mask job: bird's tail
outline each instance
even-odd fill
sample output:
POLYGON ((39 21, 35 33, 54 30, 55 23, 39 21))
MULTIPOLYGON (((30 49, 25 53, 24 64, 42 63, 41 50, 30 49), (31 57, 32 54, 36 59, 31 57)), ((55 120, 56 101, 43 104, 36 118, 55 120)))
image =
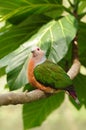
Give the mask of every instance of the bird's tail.
POLYGON ((80 104, 80 102, 77 96, 76 91, 75 91, 73 86, 71 86, 73 85, 69 86, 64 90, 67 91, 68 94, 74 99, 77 104, 80 104))

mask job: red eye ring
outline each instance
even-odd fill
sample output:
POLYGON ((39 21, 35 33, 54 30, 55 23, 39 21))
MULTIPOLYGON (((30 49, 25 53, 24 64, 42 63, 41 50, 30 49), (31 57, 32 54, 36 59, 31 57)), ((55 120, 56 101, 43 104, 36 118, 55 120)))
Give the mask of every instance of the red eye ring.
POLYGON ((38 52, 40 49, 41 48, 37 48, 38 52))

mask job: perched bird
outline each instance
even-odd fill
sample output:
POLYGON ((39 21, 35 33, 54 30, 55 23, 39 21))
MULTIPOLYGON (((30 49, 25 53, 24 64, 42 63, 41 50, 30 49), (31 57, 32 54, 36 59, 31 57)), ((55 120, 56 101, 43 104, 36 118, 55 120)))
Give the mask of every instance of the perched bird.
POLYGON ((53 93, 64 90, 65 91, 67 91, 73 98, 77 104, 79 104, 79 100, 78 99, 75 91, 72 85, 73 84, 71 79, 70 78, 62 68, 58 65, 48 60, 45 55, 45 52, 38 47, 37 47, 30 52, 32 52, 32 56, 30 60, 29 59, 28 70, 28 79, 30 84, 35 87, 41 90, 42 90, 47 93, 53 93))

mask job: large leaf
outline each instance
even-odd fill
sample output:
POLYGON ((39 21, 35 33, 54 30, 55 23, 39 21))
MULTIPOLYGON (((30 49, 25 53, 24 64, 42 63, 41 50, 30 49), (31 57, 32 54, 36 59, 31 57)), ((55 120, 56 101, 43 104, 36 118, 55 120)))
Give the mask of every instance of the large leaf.
POLYGON ((23 107, 23 115, 24 129, 26 130, 33 127, 41 125, 43 122, 51 112, 60 106, 64 98, 64 94, 62 93, 58 93, 58 94, 51 96, 45 99, 40 99, 42 100, 37 101, 27 104, 26 103, 23 107))
POLYGON ((31 47, 35 46, 33 45, 38 45, 45 50, 46 53, 49 46, 50 45, 49 57, 47 57, 51 60, 52 60, 57 63, 59 61, 64 57, 68 50, 70 44, 74 37, 75 37, 77 29, 77 23, 74 17, 70 15, 68 16, 67 16, 58 21, 53 20, 44 26, 39 30, 37 34, 36 34, 29 40, 21 46, 17 50, 5 57, 0 61, 0 66, 2 67, 8 65, 7 70, 6 68, 8 83, 9 85, 11 90, 20 88, 21 86, 26 84, 28 82, 27 79, 27 73, 26 75, 27 67, 27 60, 29 55, 30 57, 30 53, 31 47))
POLYGON ((48 22, 50 19, 50 18, 43 15, 33 15, 29 17, 21 23, 16 26, 10 26, 10 28, 8 23, 4 28, 1 29, 0 34, 0 58, 1 58, 14 50, 18 47, 19 47, 19 45, 23 43, 32 35, 44 24, 48 22))
MULTIPOLYGON (((56 15, 57 16, 59 15, 60 17, 60 13, 58 13, 58 9, 61 13, 62 11, 62 5, 58 4, 61 3, 59 0, 52 0, 54 1, 48 0, 49 1, 45 0, 17 0, 19 1, 15 0, 16 1, 12 0, 8 1, 10 0, 3 0, 5 1, 0 0, 0 11, 2 15, 2 20, 4 19, 8 19, 14 16, 18 16, 20 17, 20 15, 22 15, 26 17, 31 15, 32 14, 42 14, 47 12, 51 12, 52 10, 55 11, 54 10, 57 12, 54 12, 56 15), (26 13, 26 16, 25 15, 26 13)), ((17 18, 19 17, 15 17, 17 18)), ((51 16, 52 18, 52 15, 51 16)))

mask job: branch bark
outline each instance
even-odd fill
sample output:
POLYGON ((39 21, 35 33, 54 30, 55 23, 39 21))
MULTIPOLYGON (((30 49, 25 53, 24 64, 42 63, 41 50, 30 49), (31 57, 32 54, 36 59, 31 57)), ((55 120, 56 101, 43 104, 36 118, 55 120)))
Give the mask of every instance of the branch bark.
POLYGON ((49 96, 42 91, 37 89, 38 90, 34 90, 30 92, 15 92, 17 93, 13 92, 10 92, 2 94, 0 94, 0 106, 5 105, 10 105, 10 104, 14 105, 18 104, 22 104, 34 101, 39 100, 39 99, 48 97, 49 96))
POLYGON ((78 51, 78 47, 77 36, 76 36, 73 41, 73 47, 72 51, 73 59, 73 63, 71 67, 67 73, 69 76, 72 81, 75 77, 76 77, 80 70, 80 65, 81 65, 79 60, 78 51))
MULTIPOLYGON (((4 94, 0 94, 0 106, 4 105, 8 105, 13 104, 11 105, 22 104, 32 102, 40 99, 48 97, 49 95, 40 90, 36 89, 38 90, 34 90, 30 92, 17 92, 19 93, 15 92, 17 93, 11 92, 9 92, 4 94)), ((67 73, 72 80, 76 77, 79 72, 80 68, 80 63, 78 55, 78 48, 77 37, 75 37, 75 39, 73 41, 73 63, 71 67, 67 73)))

